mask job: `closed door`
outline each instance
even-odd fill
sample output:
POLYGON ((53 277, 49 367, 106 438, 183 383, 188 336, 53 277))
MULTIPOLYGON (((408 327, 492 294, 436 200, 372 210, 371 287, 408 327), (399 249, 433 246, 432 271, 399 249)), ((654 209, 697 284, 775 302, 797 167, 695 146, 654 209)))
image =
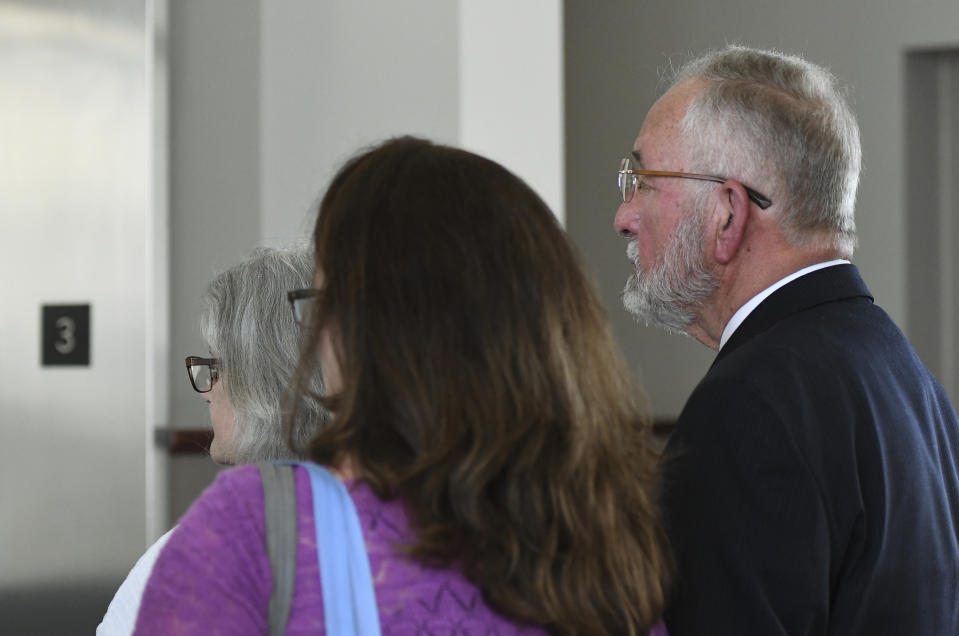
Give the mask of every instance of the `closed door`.
POLYGON ((155 227, 154 74, 152 4, 144 0, 0 1, 0 624, 4 633, 91 633, 117 585, 145 546, 154 512, 156 462, 148 438, 158 400, 155 378, 167 376, 154 352, 155 334, 164 330, 162 276, 156 276, 163 249, 155 227))

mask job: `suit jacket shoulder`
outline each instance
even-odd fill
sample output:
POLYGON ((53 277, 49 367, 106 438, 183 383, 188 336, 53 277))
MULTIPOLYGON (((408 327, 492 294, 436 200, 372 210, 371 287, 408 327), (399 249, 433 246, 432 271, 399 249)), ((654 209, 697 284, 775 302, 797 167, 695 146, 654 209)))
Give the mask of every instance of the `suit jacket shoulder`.
POLYGON ((899 329, 873 300, 854 265, 829 267, 801 277, 772 294, 736 330, 686 404, 666 451, 662 499, 679 566, 679 584, 666 621, 671 634, 702 633, 885 633, 898 624, 907 633, 924 623, 921 633, 959 633, 958 619, 927 598, 942 598, 943 587, 959 599, 959 521, 947 511, 959 509, 959 477, 948 466, 959 466, 959 424, 941 386, 926 370, 899 329), (921 537, 935 536, 952 547, 945 568, 935 563, 940 556, 921 537), (917 515, 930 521, 920 530, 898 520, 917 515), (922 462, 931 451, 945 448, 944 462, 922 462), (890 554, 892 545, 897 553, 914 555, 907 562, 890 554), (914 585, 906 595, 900 592, 905 580, 914 585))

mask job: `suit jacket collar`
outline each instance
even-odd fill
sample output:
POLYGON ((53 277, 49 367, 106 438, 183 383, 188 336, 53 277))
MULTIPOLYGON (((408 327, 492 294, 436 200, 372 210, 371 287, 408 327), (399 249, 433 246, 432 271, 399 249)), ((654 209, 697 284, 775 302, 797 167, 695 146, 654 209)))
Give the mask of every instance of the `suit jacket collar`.
POLYGON ((754 336, 767 330, 781 320, 790 315, 816 305, 843 299, 858 297, 865 297, 872 301, 872 296, 854 265, 844 264, 824 268, 799 277, 774 292, 754 309, 736 330, 717 355, 713 365, 754 336))

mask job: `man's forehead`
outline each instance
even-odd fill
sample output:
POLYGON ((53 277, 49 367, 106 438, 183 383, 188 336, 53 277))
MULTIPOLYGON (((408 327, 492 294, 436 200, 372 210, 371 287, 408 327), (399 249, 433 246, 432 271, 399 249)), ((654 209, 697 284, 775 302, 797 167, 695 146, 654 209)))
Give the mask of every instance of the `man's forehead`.
POLYGON ((658 166, 669 159, 677 148, 677 144, 671 127, 659 127, 645 125, 636 139, 630 154, 638 169, 646 169, 654 166, 661 170, 658 166))
POLYGON ((680 124, 691 99, 702 87, 699 83, 687 80, 667 91, 649 110, 634 145, 632 153, 638 168, 643 169, 649 164, 658 166, 675 158, 675 153, 679 152, 680 124))
POLYGON ((684 81, 670 89, 657 100, 649 110, 645 119, 643 128, 659 129, 657 130, 676 128, 685 114, 690 102, 703 89, 703 82, 691 79, 684 81))

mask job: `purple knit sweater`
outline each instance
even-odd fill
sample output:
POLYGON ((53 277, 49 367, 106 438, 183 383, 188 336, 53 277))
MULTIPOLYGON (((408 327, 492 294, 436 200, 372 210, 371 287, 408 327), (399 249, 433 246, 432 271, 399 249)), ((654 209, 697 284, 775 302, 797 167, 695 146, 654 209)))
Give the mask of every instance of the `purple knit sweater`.
MULTIPOLYGON (((267 633, 267 612, 272 576, 265 545, 264 500, 259 471, 254 465, 224 471, 187 512, 157 560, 145 590, 134 634, 183 634, 262 635, 267 633)), ((364 482, 347 484, 357 510, 369 554, 383 635, 470 635, 545 634, 541 628, 521 625, 498 614, 486 605, 479 590, 455 569, 428 569, 394 549, 397 543, 411 538, 405 513, 400 501, 381 502, 364 482)), ((303 468, 295 468, 298 520, 298 544, 294 595, 286 634, 324 634, 325 628, 317 561, 309 477, 303 468)))

